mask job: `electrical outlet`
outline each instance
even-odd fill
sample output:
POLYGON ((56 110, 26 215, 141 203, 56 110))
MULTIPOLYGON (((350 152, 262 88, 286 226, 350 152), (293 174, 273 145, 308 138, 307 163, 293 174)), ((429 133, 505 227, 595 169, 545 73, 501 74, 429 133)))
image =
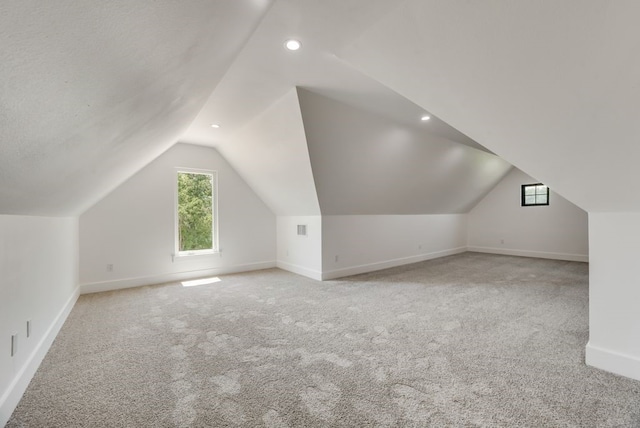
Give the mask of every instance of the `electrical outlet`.
POLYGON ((26 336, 28 339, 31 335, 31 320, 27 320, 26 323, 26 336))
POLYGON ((335 255, 335 262, 337 263, 339 260, 339 256, 337 255, 335 255))
POLYGON ((422 249, 422 245, 418 245, 418 249, 421 250, 422 249))
POLYGON ((500 242, 502 244, 504 244, 504 239, 501 239, 500 242))
POLYGON ((17 334, 13 334, 11 337, 11 357, 15 356, 17 352, 17 345, 18 336, 17 334))
POLYGON ((106 267, 107 272, 113 272, 114 266, 113 264, 107 264, 106 267))

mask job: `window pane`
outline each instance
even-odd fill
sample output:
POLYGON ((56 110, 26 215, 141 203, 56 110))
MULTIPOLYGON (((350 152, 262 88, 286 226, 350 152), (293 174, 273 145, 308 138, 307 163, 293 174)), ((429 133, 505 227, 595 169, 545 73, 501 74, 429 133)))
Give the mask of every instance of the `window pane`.
POLYGON ((525 205, 532 205, 536 203, 536 199, 535 195, 531 195, 529 196, 525 196, 525 205))
POLYGON ((536 203, 541 204, 546 204, 547 202, 547 197, 546 193, 543 195, 537 195, 536 198, 536 203))
POLYGON ((525 186, 524 192, 525 190, 525 195, 534 195, 535 193, 536 186, 525 186))
POLYGON ((213 249, 213 176, 209 174, 178 172, 178 217, 179 251, 191 251, 213 249))
POLYGON ((541 185, 537 186, 536 187, 536 193, 540 195, 541 194, 547 194, 547 186, 541 185))

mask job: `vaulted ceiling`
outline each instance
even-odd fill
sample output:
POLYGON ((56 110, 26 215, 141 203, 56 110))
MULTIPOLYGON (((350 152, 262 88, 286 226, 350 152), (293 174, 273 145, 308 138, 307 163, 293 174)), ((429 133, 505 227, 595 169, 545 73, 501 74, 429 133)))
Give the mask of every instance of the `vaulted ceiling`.
POLYGON ((566 198, 587 211, 640 211, 640 199, 631 197, 633 187, 640 177, 640 120, 636 117, 640 106, 640 34, 637 18, 640 14, 640 2, 634 1, 470 1, 462 0, 439 1, 405 0, 337 55, 354 67, 437 115, 445 121, 527 173, 543 181, 566 198))
POLYGON ((494 155, 431 133, 430 124, 417 122, 411 126, 399 124, 393 120, 301 88, 298 92, 309 152, 319 203, 323 215, 428 214, 466 213, 512 169, 510 164, 494 155))
POLYGON ((634 54, 638 41, 634 18, 640 10, 636 2, 567 1, 513 2, 506 0, 488 2, 401 0, 196 0, 176 2, 171 0, 114 1, 91 4, 77 0, 0 2, 0 214, 77 215, 178 141, 216 147, 275 212, 282 215, 329 214, 377 214, 466 212, 510 167, 494 153, 547 183, 564 196, 587 210, 640 210, 640 202, 608 189, 631 184, 636 177, 640 129, 634 115, 640 96, 640 61, 634 54), (282 46, 288 37, 302 41, 302 49, 291 53, 282 46), (595 173, 604 166, 618 165, 605 175, 595 173), (432 117, 427 123, 419 120, 426 113, 432 117))
POLYGON ((0 214, 71 215, 80 213, 178 141, 200 110, 270 6, 270 0, 234 0, 151 0, 92 2, 74 0, 0 2, 0 214))

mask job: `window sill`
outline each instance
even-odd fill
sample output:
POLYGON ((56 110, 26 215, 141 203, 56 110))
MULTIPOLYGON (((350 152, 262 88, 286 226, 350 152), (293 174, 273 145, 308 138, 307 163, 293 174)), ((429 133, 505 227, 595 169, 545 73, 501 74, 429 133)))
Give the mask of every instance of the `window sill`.
POLYGON ((184 252, 173 254, 172 257, 173 261, 194 259, 220 255, 220 250, 199 250, 201 251, 184 252))

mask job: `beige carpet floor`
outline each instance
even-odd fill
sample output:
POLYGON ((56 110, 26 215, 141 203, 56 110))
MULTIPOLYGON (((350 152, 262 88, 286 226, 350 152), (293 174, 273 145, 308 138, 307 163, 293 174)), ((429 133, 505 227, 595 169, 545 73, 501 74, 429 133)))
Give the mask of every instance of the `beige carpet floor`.
POLYGON ((452 427, 640 427, 640 383, 585 366, 584 349, 588 339, 588 264, 468 253, 336 281, 317 282, 276 269, 221 277, 218 283, 190 288, 169 284, 81 296, 10 421, 9 427, 452 427))

